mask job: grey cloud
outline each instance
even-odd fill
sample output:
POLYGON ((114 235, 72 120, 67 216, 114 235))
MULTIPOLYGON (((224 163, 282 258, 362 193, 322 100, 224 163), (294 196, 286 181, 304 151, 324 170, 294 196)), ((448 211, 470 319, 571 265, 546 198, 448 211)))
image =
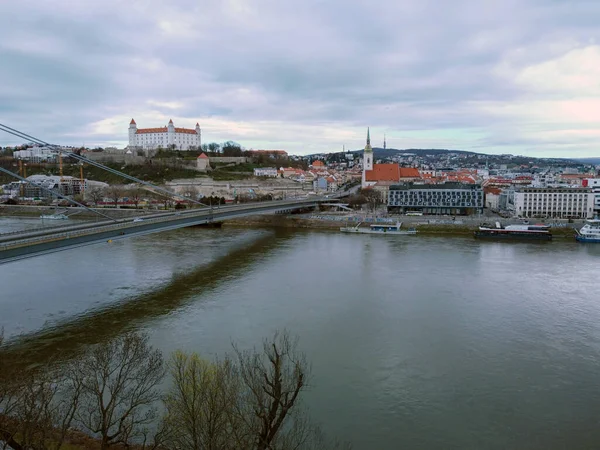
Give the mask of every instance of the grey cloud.
MULTIPOLYGON (((491 2, 460 0, 453 2, 426 1, 312 1, 300 2, 189 0, 175 0, 166 7, 161 1, 89 1, 87 9, 64 0, 55 1, 52 8, 25 1, 0 4, 0 26, 9 45, 12 35, 19 39, 53 37, 65 51, 40 55, 31 49, 20 51, 0 43, 0 116, 6 122, 25 127, 31 120, 48 139, 85 139, 84 131, 91 123, 119 115, 128 116, 143 109, 169 115, 171 110, 149 105, 147 101, 184 103, 177 115, 197 119, 212 117, 235 121, 286 121, 291 124, 337 124, 341 130, 369 125, 382 128, 422 132, 424 138, 431 129, 469 129, 489 134, 489 139, 470 144, 533 150, 526 138, 507 141, 495 137, 507 127, 519 128, 518 122, 485 114, 475 106, 479 102, 512 102, 527 96, 523 89, 493 71, 508 56, 519 68, 557 56, 551 40, 582 42, 600 38, 599 22, 600 6, 592 1, 567 2, 542 0, 491 2), (161 28, 160 21, 170 21, 171 31, 161 28)), ((126 140, 126 123, 120 136, 96 136, 107 141, 126 140)), ((274 134, 270 141, 282 141, 274 134)))

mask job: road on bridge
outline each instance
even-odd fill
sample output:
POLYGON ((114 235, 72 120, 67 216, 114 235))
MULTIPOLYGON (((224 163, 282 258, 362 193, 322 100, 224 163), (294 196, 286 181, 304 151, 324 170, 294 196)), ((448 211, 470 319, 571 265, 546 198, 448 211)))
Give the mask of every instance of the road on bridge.
POLYGON ((153 233, 251 215, 289 212, 300 209, 317 207, 321 202, 331 201, 331 196, 325 197, 310 197, 301 199, 253 203, 197 209, 171 213, 164 213, 146 216, 142 219, 121 219, 113 221, 107 220, 88 224, 72 225, 44 230, 39 230, 0 234, 0 264, 49 253, 111 240, 153 233))

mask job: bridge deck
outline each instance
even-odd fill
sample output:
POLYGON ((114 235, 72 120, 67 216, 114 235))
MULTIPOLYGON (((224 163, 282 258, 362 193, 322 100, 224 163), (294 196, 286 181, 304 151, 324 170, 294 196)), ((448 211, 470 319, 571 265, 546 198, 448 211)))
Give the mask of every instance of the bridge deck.
POLYGON ((49 230, 39 230, 0 234, 0 264, 48 253, 59 251, 109 240, 159 232, 250 215, 274 213, 289 211, 317 206, 322 199, 317 197, 291 201, 276 201, 207 208, 171 213, 164 213, 151 216, 145 216, 142 221, 135 222, 131 219, 122 219, 114 222, 106 221, 61 227, 54 227, 49 230))

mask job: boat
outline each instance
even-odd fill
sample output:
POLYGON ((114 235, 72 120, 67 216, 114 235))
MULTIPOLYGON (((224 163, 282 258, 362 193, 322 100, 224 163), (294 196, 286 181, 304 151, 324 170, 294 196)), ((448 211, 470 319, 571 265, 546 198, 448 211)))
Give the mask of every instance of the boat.
POLYGON ((340 227, 340 232, 351 233, 374 234, 399 235, 413 235, 417 234, 417 230, 410 228, 405 230, 401 230, 402 223, 398 222, 395 224, 372 224, 368 227, 359 227, 362 223, 360 222, 355 226, 340 227))
POLYGON ((500 222, 496 222, 495 227, 485 226, 486 225, 480 226, 478 231, 475 231, 474 236, 478 238, 505 239, 545 240, 551 240, 552 236, 549 226, 542 224, 536 224, 532 225, 528 224, 501 226, 500 222))
POLYGON ((40 217, 41 219, 60 220, 65 220, 69 217, 64 214, 49 214, 47 215, 41 215, 40 217))
POLYGON ((579 242, 590 243, 600 243, 600 219, 597 218, 593 219, 588 219, 585 224, 581 229, 577 230, 576 240, 579 242))

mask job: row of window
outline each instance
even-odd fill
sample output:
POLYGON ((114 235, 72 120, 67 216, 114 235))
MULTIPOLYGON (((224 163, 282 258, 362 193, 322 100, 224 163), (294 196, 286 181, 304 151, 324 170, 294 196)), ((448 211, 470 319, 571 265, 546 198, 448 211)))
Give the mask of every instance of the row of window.
POLYGON ((419 206, 444 207, 483 207, 482 202, 466 201, 445 202, 427 201, 401 201, 391 201, 387 204, 390 206, 405 206, 410 207, 415 206, 419 206))

